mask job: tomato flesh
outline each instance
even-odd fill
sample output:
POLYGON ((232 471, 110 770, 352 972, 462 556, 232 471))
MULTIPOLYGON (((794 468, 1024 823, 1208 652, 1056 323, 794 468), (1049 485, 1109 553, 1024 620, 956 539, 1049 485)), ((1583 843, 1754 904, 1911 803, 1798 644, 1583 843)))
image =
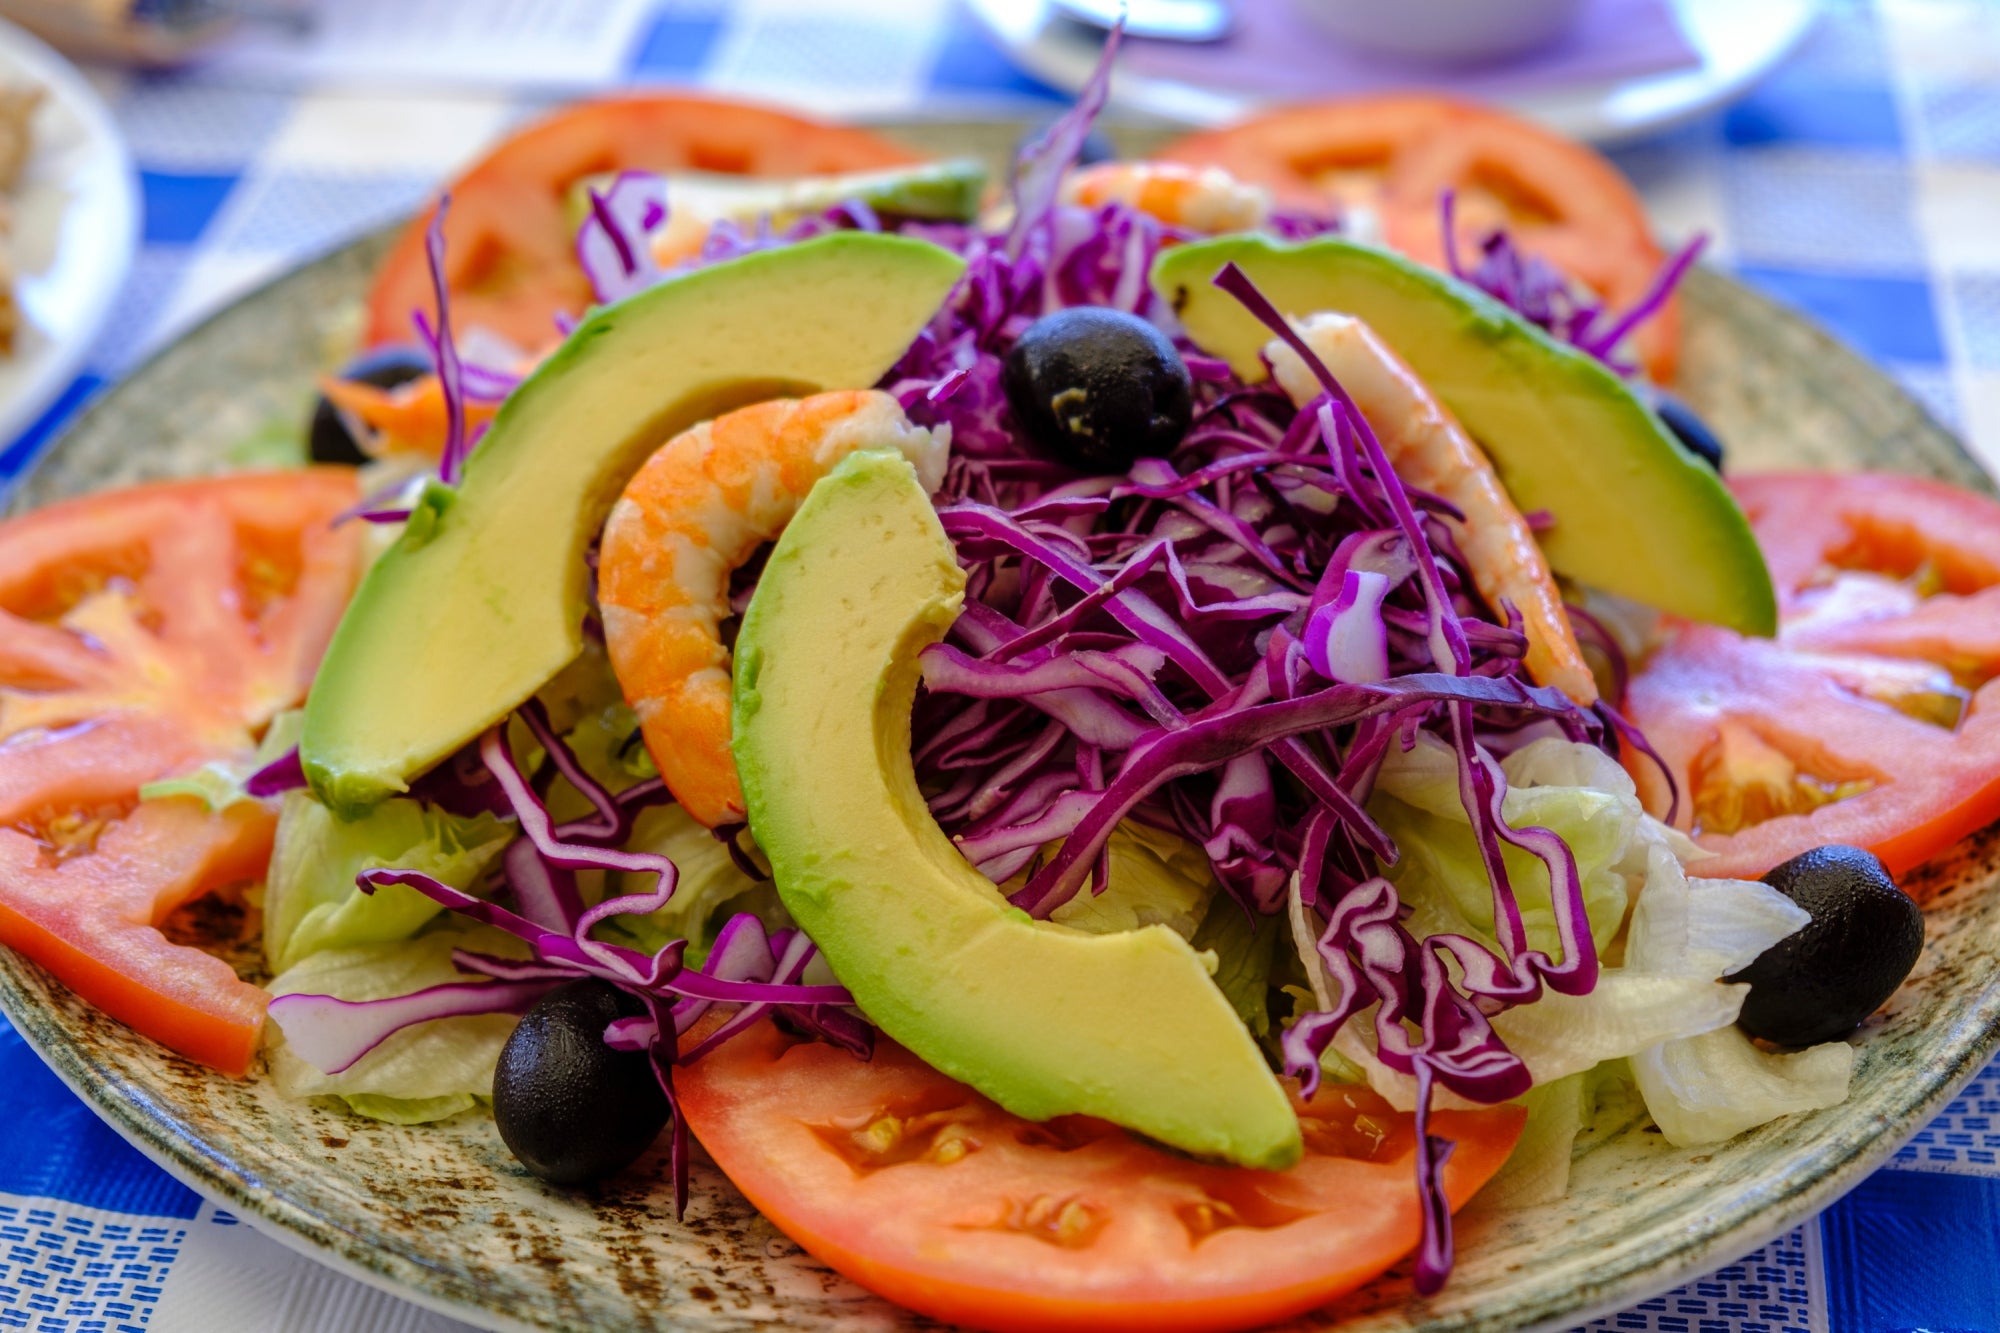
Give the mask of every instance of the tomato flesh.
MULTIPOLYGON (((1110 1124, 1075 1116, 1038 1125, 1011 1115, 884 1039, 868 1063, 829 1045, 796 1041, 766 1022, 676 1074, 681 1106, 702 1146, 760 1210, 815 1257, 890 1300, 938 1319, 1001 1332, 1083 1330, 1209 1333, 1248 1328, 1316 1308, 1377 1276, 1414 1249, 1420 1234, 1413 1121, 1364 1089, 1332 1085, 1300 1108, 1307 1155, 1292 1171, 1270 1172, 1199 1163, 1142 1141, 1110 1124)), ((1432 1132, 1457 1142, 1444 1177, 1453 1208, 1461 1205, 1505 1162, 1525 1119, 1518 1107, 1435 1113, 1432 1132)))
MULTIPOLYGON (((580 103, 564 109, 507 138, 447 188, 452 203, 445 222, 447 280, 457 329, 485 328, 532 352, 555 338, 555 315, 580 313, 592 301, 592 289, 574 255, 575 229, 568 212, 569 190, 582 178, 628 169, 661 172, 688 170, 771 177, 842 173, 911 164, 922 159, 901 145, 865 130, 837 126, 760 106, 692 94, 646 94, 580 103)), ((435 312, 424 241, 434 210, 427 210, 408 226, 380 267, 368 301, 368 345, 412 341, 412 311, 435 312)))
MULTIPOLYGON (((1920 865, 2000 815, 2000 503, 1922 479, 1883 474, 1781 473, 1733 477, 1730 482, 1757 534, 1779 594, 1780 630, 1776 641, 1749 640, 1710 626, 1683 626, 1632 681, 1628 712, 1672 770, 1683 797, 1677 821, 1717 855, 1701 873, 1723 877, 1753 877, 1813 846, 1843 842, 1872 850, 1896 874, 1920 865)), ((1636 757, 1630 766, 1650 807, 1662 813, 1668 797, 1658 770, 1636 757)))
POLYGON ((157 927, 186 902, 260 879, 269 854, 274 819, 261 805, 242 804, 214 814, 193 797, 140 803, 139 787, 217 759, 243 759, 273 715, 301 699, 359 573, 359 533, 331 521, 358 498, 352 472, 331 468, 136 487, 61 503, 0 526, 0 941, 34 959, 99 1008, 184 1054, 240 1076, 253 1059, 268 997, 215 957, 169 940, 157 927))
POLYGON ((276 819, 260 804, 240 804, 215 814, 190 798, 146 803, 108 825, 88 850, 66 858, 44 840, 13 830, 0 831, 0 940, 35 959, 93 1006, 183 1054, 236 1077, 249 1071, 270 997, 261 988, 240 980, 229 964, 197 949, 169 941, 156 925, 192 899, 261 879, 271 851, 276 819))
MULTIPOLYGON (((1643 299, 1664 263, 1636 190, 1595 150, 1499 110, 1428 95, 1400 94, 1339 99, 1279 109, 1222 129, 1192 134, 1169 145, 1159 156, 1169 160, 1221 167, 1297 206, 1364 210, 1379 219, 1389 245, 1434 268, 1447 266, 1439 196, 1454 192, 1457 252, 1469 262, 1486 232, 1504 226, 1523 251, 1546 260, 1620 311, 1643 299)), ((1640 358, 1655 382, 1671 383, 1679 354, 1678 304, 1671 299, 1633 337, 1640 358)))

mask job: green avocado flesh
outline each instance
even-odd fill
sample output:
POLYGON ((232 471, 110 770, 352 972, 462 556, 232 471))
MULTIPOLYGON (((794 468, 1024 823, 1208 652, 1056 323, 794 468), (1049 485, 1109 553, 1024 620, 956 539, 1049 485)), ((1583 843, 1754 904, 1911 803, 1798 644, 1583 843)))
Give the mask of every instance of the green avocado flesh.
POLYGON ((1359 316, 1399 354, 1483 447, 1521 511, 1547 510, 1555 522, 1539 539, 1553 570, 1576 581, 1687 618, 1766 637, 1776 631, 1773 585, 1745 518, 1716 474, 1685 448, 1615 374, 1587 354, 1556 341, 1482 292, 1386 251, 1334 237, 1288 243, 1245 234, 1170 248, 1154 263, 1152 286, 1179 314, 1192 340, 1253 382, 1269 374, 1259 355, 1272 333, 1211 279, 1232 260, 1288 319, 1328 310, 1359 316))
POLYGON ((588 600, 586 550, 628 478, 661 443, 703 419, 769 397, 872 386, 896 362, 948 294, 964 265, 955 255, 923 241, 851 231, 748 255, 654 287, 590 316, 504 404, 455 492, 434 486, 397 542, 369 571, 332 640, 307 702, 300 756, 316 796, 344 816, 361 814, 504 717, 578 654, 588 600))
MULTIPOLYGON (((988 176, 986 165, 977 159, 951 159, 946 161, 861 172, 777 180, 699 171, 671 172, 666 176, 670 209, 687 208, 702 218, 730 218, 748 221, 767 215, 778 228, 801 217, 852 200, 897 217, 944 221, 971 221, 977 214, 988 176)), ((589 190, 607 188, 616 178, 615 172, 582 178, 571 188, 567 210, 573 227, 590 214, 589 190)))
POLYGON ((912 770, 910 720, 922 649, 944 637, 962 605, 964 579, 949 541, 911 466, 894 453, 855 453, 818 484, 776 545, 744 620, 736 647, 734 749, 754 834, 771 862, 779 895, 869 1018, 931 1065, 1030 1120, 1079 1113, 1110 1120, 1182 1150, 1258 1168, 1288 1167, 1303 1151, 1296 1116, 1248 1032, 1188 942, 1162 924, 1105 935, 1029 918, 965 860, 929 814, 912 770))

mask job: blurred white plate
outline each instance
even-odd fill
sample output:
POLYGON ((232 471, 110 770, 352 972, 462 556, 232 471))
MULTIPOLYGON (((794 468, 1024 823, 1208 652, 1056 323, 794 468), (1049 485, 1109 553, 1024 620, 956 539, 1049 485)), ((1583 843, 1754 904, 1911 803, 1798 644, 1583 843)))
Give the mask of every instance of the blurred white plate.
MULTIPOLYGON (((1571 136, 1604 145, 1620 143, 1668 128, 1739 98, 1788 55, 1809 30, 1820 8, 1819 0, 1673 0, 1684 30, 1701 59, 1700 66, 1615 81, 1501 96, 1498 103, 1571 136)), ((1098 32, 1061 18, 1047 0, 966 0, 969 8, 1017 64, 1037 77, 1070 93, 1080 88, 1095 66, 1102 44, 1098 32)), ((1262 100, 1243 93, 1115 72, 1111 101, 1120 109, 1204 125, 1226 124, 1258 109, 1262 100)))
POLYGON ((0 357, 0 450, 10 443, 47 408, 78 374, 122 287, 139 242, 141 209, 133 165, 110 112, 76 68, 40 41, 8 23, 0 22, 0 84, 40 84, 47 94, 36 113, 32 153, 13 203, 15 222, 13 246, 22 319, 12 357, 0 357))

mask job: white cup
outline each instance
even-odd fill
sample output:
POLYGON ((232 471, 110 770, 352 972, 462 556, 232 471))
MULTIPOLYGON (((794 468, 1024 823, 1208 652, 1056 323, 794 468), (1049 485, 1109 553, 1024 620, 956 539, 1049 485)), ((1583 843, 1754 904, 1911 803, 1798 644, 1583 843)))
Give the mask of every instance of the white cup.
POLYGON ((1459 65, 1501 60, 1526 54, 1552 42, 1573 26, 1588 0, 1293 0, 1299 7, 1329 33, 1357 48, 1426 63, 1459 65))

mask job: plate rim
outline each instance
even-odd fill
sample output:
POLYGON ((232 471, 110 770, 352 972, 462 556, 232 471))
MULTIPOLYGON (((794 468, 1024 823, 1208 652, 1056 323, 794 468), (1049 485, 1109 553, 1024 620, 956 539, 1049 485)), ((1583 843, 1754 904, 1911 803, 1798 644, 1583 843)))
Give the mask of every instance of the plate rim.
MULTIPOLYGON (((50 1069, 125 1141, 200 1196, 230 1208, 256 1230, 292 1251, 372 1287, 447 1317, 503 1333, 536 1333, 547 1326, 513 1319, 504 1308, 448 1294, 452 1282, 412 1253, 382 1245, 342 1247, 361 1238, 328 1212, 263 1187, 254 1173, 199 1138, 173 1133, 173 1122, 144 1086, 97 1071, 44 1009, 19 1012, 9 1003, 11 966, 46 976, 36 964, 0 948, 0 1012, 50 1069)), ((1637 1240, 1610 1257, 1614 1275, 1591 1295, 1569 1302, 1573 1287, 1539 1302, 1526 1319, 1499 1325, 1470 1309, 1441 1315, 1443 1329, 1528 1333, 1567 1328, 1643 1300, 1771 1239, 1821 1211, 1876 1170, 2000 1051, 2000 976, 1970 998, 1954 1027, 1970 1029, 1948 1073, 1900 1114, 1894 1134, 1878 1123, 1854 1153, 1808 1181, 1779 1180, 1776 1198, 1762 1191, 1760 1205, 1728 1204, 1705 1215, 1710 1219, 1737 1217, 1735 1223, 1704 1222, 1698 1239, 1652 1258, 1637 1240)), ((66 425, 18 479, 25 484, 51 466, 69 438, 118 401, 128 382, 141 378, 212 326, 237 316, 240 307, 343 261, 401 229, 393 224, 289 266, 201 319, 173 342, 157 348, 66 425)), ((1934 419, 1927 407, 1880 369, 1800 312, 1720 271, 1702 267, 1690 281, 1729 289, 1733 298, 1809 337, 1839 360, 1861 365, 1893 387, 1896 402, 1951 445, 1974 470, 1985 471, 1956 434, 1934 419)), ((0 518, 26 509, 27 485, 0 492, 0 518)))

